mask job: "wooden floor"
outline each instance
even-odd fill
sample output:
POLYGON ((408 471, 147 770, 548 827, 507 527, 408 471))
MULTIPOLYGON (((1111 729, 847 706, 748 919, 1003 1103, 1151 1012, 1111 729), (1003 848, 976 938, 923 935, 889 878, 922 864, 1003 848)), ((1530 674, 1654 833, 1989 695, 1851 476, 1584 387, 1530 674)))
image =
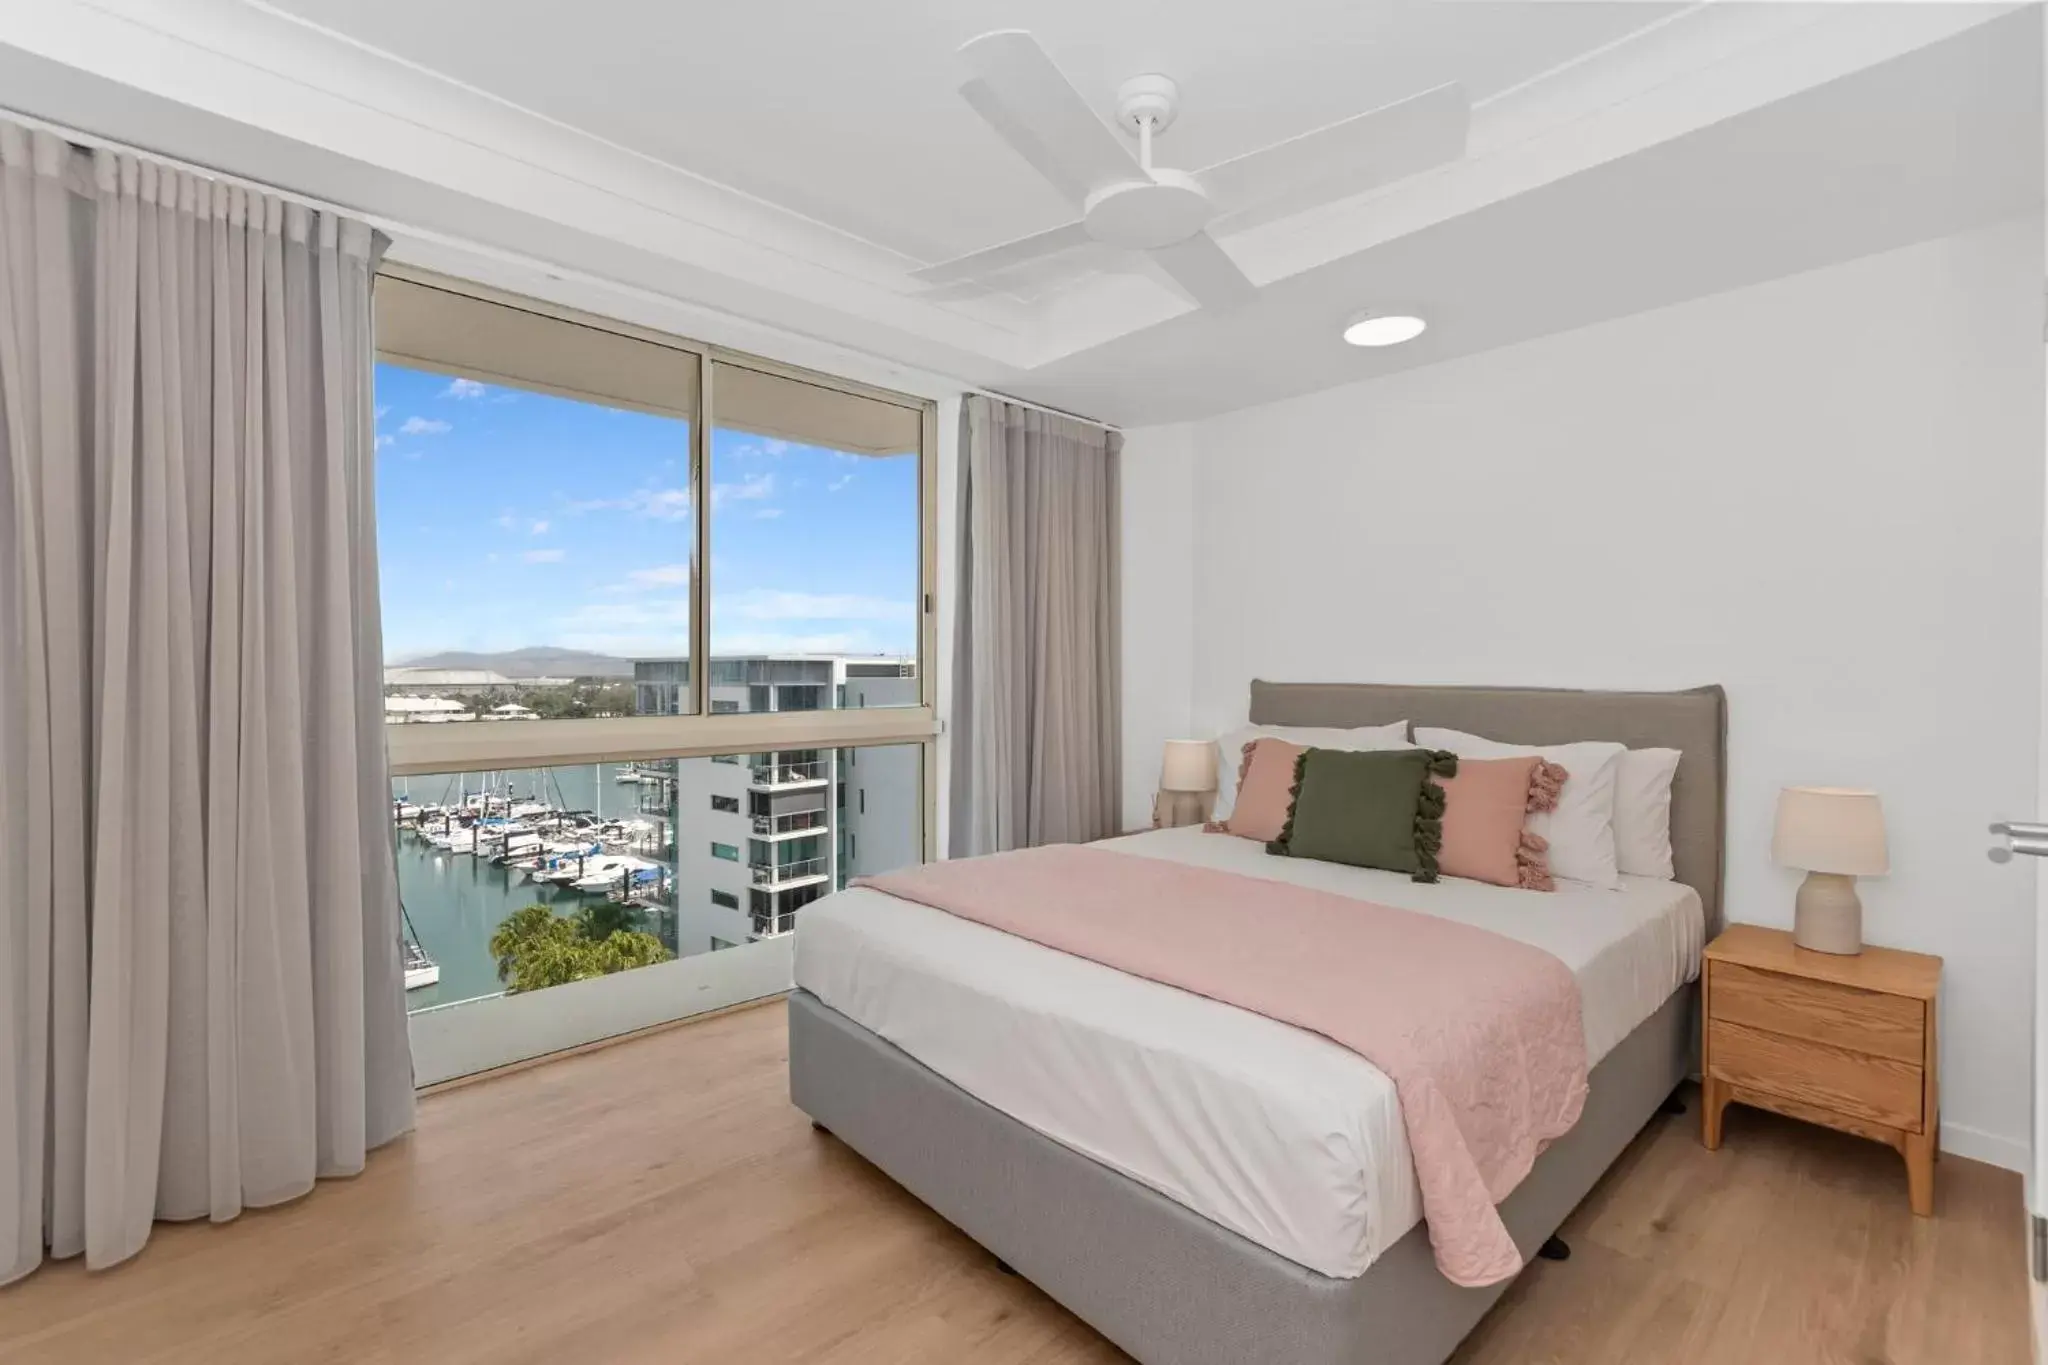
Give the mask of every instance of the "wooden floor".
MULTIPOLYGON (((56 1264, 0 1295, 0 1360, 10 1365, 473 1362, 802 1362, 1070 1365, 1126 1358, 834 1141, 816 1134, 785 1099, 785 1016, 771 1007, 745 1011, 427 1098, 416 1135, 375 1155, 364 1176, 226 1226, 164 1226, 137 1260, 102 1275, 56 1264)), ((1889 1150, 1743 1109, 1730 1110, 1726 1148, 1710 1154, 1698 1144, 1695 1108, 1683 1118, 1657 1118, 1567 1225, 1571 1260, 1533 1263, 1457 1356, 1462 1365, 1839 1362, 1843 1365, 2016 1365, 2029 1357, 2018 1176, 1951 1157, 1942 1162, 1936 1219, 1911 1218, 1899 1159, 1889 1150)))

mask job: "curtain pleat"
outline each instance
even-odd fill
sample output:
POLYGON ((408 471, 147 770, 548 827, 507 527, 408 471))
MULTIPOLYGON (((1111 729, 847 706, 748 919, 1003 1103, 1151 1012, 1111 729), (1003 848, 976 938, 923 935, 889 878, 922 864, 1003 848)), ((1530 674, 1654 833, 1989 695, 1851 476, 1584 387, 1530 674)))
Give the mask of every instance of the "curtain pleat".
POLYGON ((140 1250, 155 1219, 225 1218, 304 1193, 318 1177, 358 1172, 368 1150, 410 1129, 413 1111, 381 715, 371 427, 371 281, 378 244, 367 226, 128 156, 82 150, 0 121, 0 621, 0 851, 11 887, 0 920, 0 1284, 32 1271, 46 1253, 109 1266, 140 1250))
POLYGON ((1117 830, 1121 778, 1117 507, 1119 436, 1096 426, 972 395, 963 403, 950 854, 964 856, 1048 843, 1087 841, 1117 830))

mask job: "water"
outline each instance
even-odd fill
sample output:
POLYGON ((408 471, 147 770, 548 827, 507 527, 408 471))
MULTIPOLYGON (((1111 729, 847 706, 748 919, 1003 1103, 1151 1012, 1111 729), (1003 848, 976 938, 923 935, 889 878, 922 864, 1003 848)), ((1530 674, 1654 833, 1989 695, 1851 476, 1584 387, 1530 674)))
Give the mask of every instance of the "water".
MULTIPOLYGON (((518 873, 467 854, 444 853, 408 831, 398 834, 397 861, 400 896, 420 943, 441 969, 438 985, 406 992, 410 1010, 497 994, 504 989, 487 945, 498 924, 515 910, 539 902, 564 915, 595 897, 564 887, 529 883, 518 873)), ((615 775, 629 765, 606 764, 491 774, 491 790, 502 793, 507 779, 517 796, 547 800, 562 808, 592 811, 602 816, 660 819, 663 812, 640 809, 641 786, 616 782, 615 775)), ((395 780, 394 794, 427 804, 459 800, 461 778, 434 776, 395 780)), ((479 780, 474 774, 467 779, 469 792, 478 790, 479 780)))

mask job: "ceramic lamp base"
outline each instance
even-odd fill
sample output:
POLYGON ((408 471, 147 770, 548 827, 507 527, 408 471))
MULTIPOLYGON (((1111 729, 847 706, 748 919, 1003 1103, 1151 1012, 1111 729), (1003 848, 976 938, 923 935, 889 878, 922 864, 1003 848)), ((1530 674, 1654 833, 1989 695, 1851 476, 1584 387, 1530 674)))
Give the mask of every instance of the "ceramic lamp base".
POLYGON ((1862 911, 1853 876, 1810 871, 1799 890, 1795 902, 1794 942, 1797 947, 1837 955, 1856 955, 1862 952, 1862 911))
POLYGON ((1214 793, 1159 791, 1155 797, 1154 823, 1157 828, 1175 828, 1205 823, 1210 806, 1214 799, 1214 793))

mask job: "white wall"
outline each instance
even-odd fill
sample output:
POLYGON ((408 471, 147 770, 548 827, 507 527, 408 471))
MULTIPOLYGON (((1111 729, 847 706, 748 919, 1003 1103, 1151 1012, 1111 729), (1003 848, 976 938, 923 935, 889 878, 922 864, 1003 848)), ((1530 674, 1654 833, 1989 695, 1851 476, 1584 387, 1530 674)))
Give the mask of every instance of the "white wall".
POLYGON ((1133 796, 1157 770, 1156 740, 1187 718, 1210 733, 1243 716, 1251 678, 1675 688, 1716 681, 1728 689, 1731 716, 1727 917, 1787 925, 1798 875, 1768 861, 1775 793, 1783 783, 1873 786, 1885 798, 1895 871, 1862 887, 1869 941, 1944 954, 1944 1145, 2017 1168, 2028 1155, 2033 871, 1986 861, 1990 820, 2035 812, 2043 533, 2042 227, 2033 218, 1180 429, 1130 433, 1125 524, 1126 724, 1133 796), (1184 545, 1175 463, 1191 456, 1196 537, 1184 545), (1182 553, 1195 587, 1190 601, 1172 559, 1182 553), (1185 714, 1172 686, 1191 678, 1185 714))
POLYGON ((1127 432, 1120 462, 1123 781, 1123 828, 1131 829, 1149 826, 1164 740, 1190 737, 1191 664, 1194 626, 1194 428, 1184 424, 1127 432))

